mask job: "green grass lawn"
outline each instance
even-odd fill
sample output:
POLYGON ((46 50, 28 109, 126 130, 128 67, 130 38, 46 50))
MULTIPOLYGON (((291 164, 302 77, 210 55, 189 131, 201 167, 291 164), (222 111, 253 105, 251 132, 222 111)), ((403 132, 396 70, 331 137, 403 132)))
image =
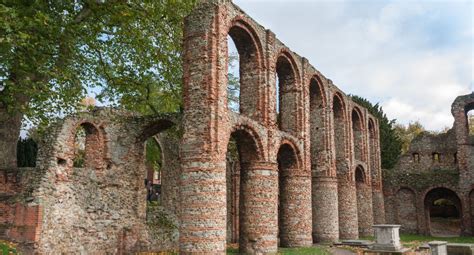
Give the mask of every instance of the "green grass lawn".
POLYGON ((6 255, 13 254, 17 254, 17 252, 15 248, 14 248, 12 244, 5 241, 0 240, 0 255, 6 255))
MULTIPOLYGON (((327 248, 319 246, 315 246, 317 247, 297 248, 279 248, 278 253, 278 254, 285 255, 328 255, 332 254, 327 250, 327 248)), ((238 249, 234 248, 228 248, 227 250, 227 254, 239 254, 238 249)))
POLYGON ((474 243, 474 237, 460 236, 462 237, 438 237, 426 236, 410 234, 402 234, 401 233, 400 238, 402 242, 419 242, 440 241, 446 241, 452 243, 474 243))

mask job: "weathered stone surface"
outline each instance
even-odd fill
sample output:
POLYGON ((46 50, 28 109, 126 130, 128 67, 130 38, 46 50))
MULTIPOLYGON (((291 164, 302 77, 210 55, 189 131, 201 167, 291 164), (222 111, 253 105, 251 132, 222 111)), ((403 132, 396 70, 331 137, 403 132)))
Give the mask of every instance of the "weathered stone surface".
POLYGON ((367 235, 373 222, 384 222, 382 189, 378 122, 368 111, 355 103, 302 57, 293 52, 276 38, 275 34, 261 26, 230 1, 202 1, 185 20, 184 47, 184 85, 183 92, 184 114, 182 118, 170 115, 144 116, 107 109, 80 114, 60 120, 51 128, 40 149, 37 168, 19 177, 20 186, 5 170, 1 185, 7 194, 0 201, 0 208, 7 208, 0 218, 8 238, 28 242, 40 253, 79 253, 83 252, 128 253, 140 250, 179 249, 180 254, 225 254, 226 242, 239 240, 241 252, 252 254, 274 253, 278 246, 309 246, 314 241, 334 241, 340 238, 358 238, 359 232, 367 235), (147 174, 144 158, 144 141, 155 134, 164 154, 162 205, 156 208, 146 208, 144 180, 147 174), (226 94, 228 58, 227 39, 229 35, 235 42, 240 55, 240 114, 228 110, 226 94), (74 137, 79 126, 86 130, 86 161, 83 168, 74 168, 74 137), (231 138, 237 143, 238 160, 228 162, 228 145, 231 138), (363 174, 361 185, 356 185, 356 168, 363 174), (22 234, 13 231, 20 226, 28 226, 29 232, 22 234), (12 196, 22 198, 12 203, 5 203, 12 196))
POLYGON ((430 217, 429 208, 434 199, 445 198, 452 200, 460 214, 461 222, 461 235, 472 235, 474 231, 473 211, 474 205, 474 138, 470 136, 467 127, 467 112, 474 108, 474 93, 457 97, 453 103, 451 110, 455 120, 453 128, 442 134, 437 135, 422 133, 412 141, 408 152, 402 156, 393 170, 384 170, 383 185, 386 207, 387 222, 401 224, 401 231, 410 233, 431 234, 430 217))

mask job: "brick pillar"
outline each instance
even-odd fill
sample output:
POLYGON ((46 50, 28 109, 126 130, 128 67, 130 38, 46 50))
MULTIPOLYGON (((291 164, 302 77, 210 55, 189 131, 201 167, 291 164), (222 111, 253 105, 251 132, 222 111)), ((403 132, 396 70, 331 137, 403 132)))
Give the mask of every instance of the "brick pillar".
POLYGON ((281 219, 280 224, 281 224, 279 236, 280 236, 280 246, 285 247, 297 247, 312 246, 312 238, 311 234, 312 230, 311 217, 311 213, 312 209, 311 204, 311 176, 298 169, 287 169, 283 171, 280 170, 280 174, 284 174, 280 178, 281 191, 280 198, 281 203, 280 206, 281 219))
POLYGON ((315 242, 330 242, 337 241, 339 238, 338 202, 337 179, 333 177, 313 177, 312 197, 313 211, 313 238, 315 242))
POLYGON ((183 84, 183 95, 184 115, 183 122, 184 132, 181 142, 180 151, 182 171, 180 182, 180 231, 179 242, 180 254, 225 254, 226 236, 226 164, 225 154, 228 140, 229 124, 226 95, 227 73, 227 31, 224 26, 226 13, 224 7, 216 2, 202 1, 185 20, 184 35, 183 84))
POLYGON ((374 225, 373 213, 372 204, 372 194, 371 187, 365 183, 361 182, 356 182, 357 194, 357 204, 358 218, 359 236, 372 236, 373 232, 372 225, 374 225))
POLYGON ((278 179, 277 164, 268 162, 259 162, 245 163, 241 162, 241 188, 240 213, 241 220, 240 225, 240 252, 245 254, 277 253, 278 214, 278 179))
POLYGON ((359 239, 358 230, 357 203, 356 188, 354 180, 349 180, 345 177, 338 177, 338 198, 339 220, 339 233, 340 239, 359 239))

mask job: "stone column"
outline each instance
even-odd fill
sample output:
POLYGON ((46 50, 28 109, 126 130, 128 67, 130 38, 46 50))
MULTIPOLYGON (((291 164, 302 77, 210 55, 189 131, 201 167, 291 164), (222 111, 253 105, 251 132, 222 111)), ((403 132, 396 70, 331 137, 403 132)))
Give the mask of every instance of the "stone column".
POLYGON ((358 239, 359 237, 358 225, 357 204, 357 199, 355 181, 351 181, 344 177, 338 177, 338 198, 339 220, 339 235, 340 239, 358 239))
POLYGON ((313 177, 312 198, 313 196, 313 240, 316 242, 333 242, 339 240, 339 230, 338 207, 338 191, 337 178, 333 177, 313 177))
POLYGON ((278 212, 278 179, 277 164, 268 162, 253 162, 251 163, 241 163, 241 186, 240 215, 241 219, 240 226, 240 252, 244 254, 252 254, 277 253, 278 212))
POLYGON ((184 109, 183 126, 184 132, 181 142, 180 151, 182 171, 180 182, 180 231, 179 242, 180 254, 225 254, 226 238, 226 165, 225 154, 228 140, 229 122, 225 88, 227 81, 227 28, 219 24, 225 24, 226 14, 226 8, 217 2, 203 1, 185 18, 184 37, 183 78, 183 101, 184 109))
POLYGON ((306 173, 297 169, 287 169, 289 170, 279 173, 288 175, 283 177, 280 185, 282 185, 280 211, 281 215, 280 240, 280 246, 285 247, 295 247, 312 246, 312 238, 311 234, 312 230, 311 217, 312 210, 311 203, 311 177, 309 173, 306 173))

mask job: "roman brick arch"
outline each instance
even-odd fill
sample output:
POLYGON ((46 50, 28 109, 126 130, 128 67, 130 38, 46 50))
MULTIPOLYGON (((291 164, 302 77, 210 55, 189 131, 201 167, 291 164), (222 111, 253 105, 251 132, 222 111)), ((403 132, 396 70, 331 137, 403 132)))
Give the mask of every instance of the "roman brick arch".
MULTIPOLYGON (((80 123, 76 129, 75 137, 77 138, 78 132, 81 127, 84 131, 84 144, 84 161, 81 167, 94 169, 99 170, 104 168, 104 159, 106 154, 105 137, 105 133, 103 128, 97 126, 91 122, 84 122, 80 123)), ((76 139, 74 147, 76 150, 74 155, 75 159, 79 156, 77 150, 80 145, 76 143, 76 139)))
POLYGON ((311 234, 311 183, 310 174, 303 167, 302 155, 295 143, 290 140, 283 139, 280 146, 277 154, 277 158, 279 179, 279 236, 280 246, 285 247, 294 247, 311 245, 312 241, 311 234))
POLYGON ((240 105, 239 109, 241 114, 249 117, 255 120, 262 120, 262 113, 264 112, 263 101, 263 91, 261 87, 261 73, 263 69, 262 50, 260 41, 253 28, 245 21, 241 17, 237 17, 232 20, 228 30, 228 34, 235 44, 236 47, 239 54, 239 71, 240 93, 239 99, 240 105))
POLYGON ((324 162, 326 162, 325 157, 327 157, 326 151, 327 145, 327 124, 326 117, 327 107, 325 89, 319 77, 315 75, 310 80, 309 88, 310 96, 310 114, 309 118, 310 128, 311 160, 311 167, 312 171, 315 175, 330 176, 329 169, 325 166, 324 162))
POLYGON ((353 170, 350 166, 351 162, 348 151, 348 122, 346 103, 342 94, 336 92, 333 96, 333 103, 332 107, 333 113, 333 120, 336 163, 336 168, 338 183, 338 197, 339 219, 339 234, 341 239, 357 239, 359 236, 357 214, 357 202, 356 187, 354 177, 353 170))
POLYGON ((352 128, 352 142, 353 146, 354 158, 356 161, 363 162, 365 161, 365 132, 364 121, 363 116, 361 111, 358 107, 354 107, 352 110, 351 114, 352 128))
POLYGON ((347 140, 347 123, 346 104, 343 96, 339 93, 335 93, 333 97, 332 104, 334 137, 336 162, 336 169, 338 176, 347 176, 350 180, 349 165, 350 163, 348 159, 347 140))
POLYGON ((298 127, 298 101, 300 98, 299 92, 302 90, 299 87, 300 82, 299 71, 297 70, 297 66, 293 58, 289 52, 283 49, 278 55, 276 60, 277 90, 277 121, 279 129, 287 132, 293 135, 296 135, 301 127, 298 127))
POLYGON ((395 194, 395 207, 396 215, 395 217, 396 223, 401 225, 401 231, 408 233, 417 233, 418 231, 417 209, 416 202, 417 200, 415 191, 410 188, 406 187, 401 187, 395 194))
POLYGON ((370 172, 372 180, 376 181, 377 180, 379 179, 379 169, 377 161, 377 138, 374 120, 373 119, 369 117, 368 120, 368 125, 369 147, 369 151, 368 149, 369 154, 368 159, 370 172))
POLYGON ((97 170, 100 172, 107 167, 109 155, 108 157, 106 134, 104 128, 93 121, 85 120, 69 119, 67 121, 67 125, 63 125, 60 135, 65 137, 67 142, 63 144, 58 144, 54 151, 56 152, 56 165, 57 167, 56 176, 58 180, 68 180, 70 174, 72 174, 74 168, 84 168, 97 170))
POLYGON ((367 236, 372 235, 373 216, 372 199, 372 191, 370 183, 370 176, 366 172, 364 166, 358 165, 355 169, 356 192, 357 196, 357 204, 358 220, 359 236, 367 236))
MULTIPOLYGON (((230 188, 239 194, 227 196, 227 199, 238 199, 238 208, 235 216, 237 220, 227 220, 227 224, 238 224, 238 231, 235 226, 229 227, 235 231, 231 234, 238 236, 240 251, 244 253, 257 253, 276 247, 277 226, 277 215, 278 177, 273 165, 265 162, 260 140, 255 131, 249 126, 240 124, 231 129, 230 140, 228 147, 228 154, 231 153, 232 145, 236 151, 237 157, 236 163, 239 165, 233 166, 239 170, 239 181, 226 182, 239 187, 230 188)), ((235 205, 235 201, 231 201, 228 205, 228 209, 236 211, 235 205)), ((227 179, 232 178, 236 179, 236 176, 227 176, 227 179)), ((227 171, 228 174, 233 171, 227 171)))
POLYGON ((424 211, 426 226, 426 233, 434 236, 455 235, 461 235, 462 223, 461 219, 463 212, 462 203, 460 198, 454 190, 444 187, 436 187, 438 188, 433 188, 424 193, 424 211))

